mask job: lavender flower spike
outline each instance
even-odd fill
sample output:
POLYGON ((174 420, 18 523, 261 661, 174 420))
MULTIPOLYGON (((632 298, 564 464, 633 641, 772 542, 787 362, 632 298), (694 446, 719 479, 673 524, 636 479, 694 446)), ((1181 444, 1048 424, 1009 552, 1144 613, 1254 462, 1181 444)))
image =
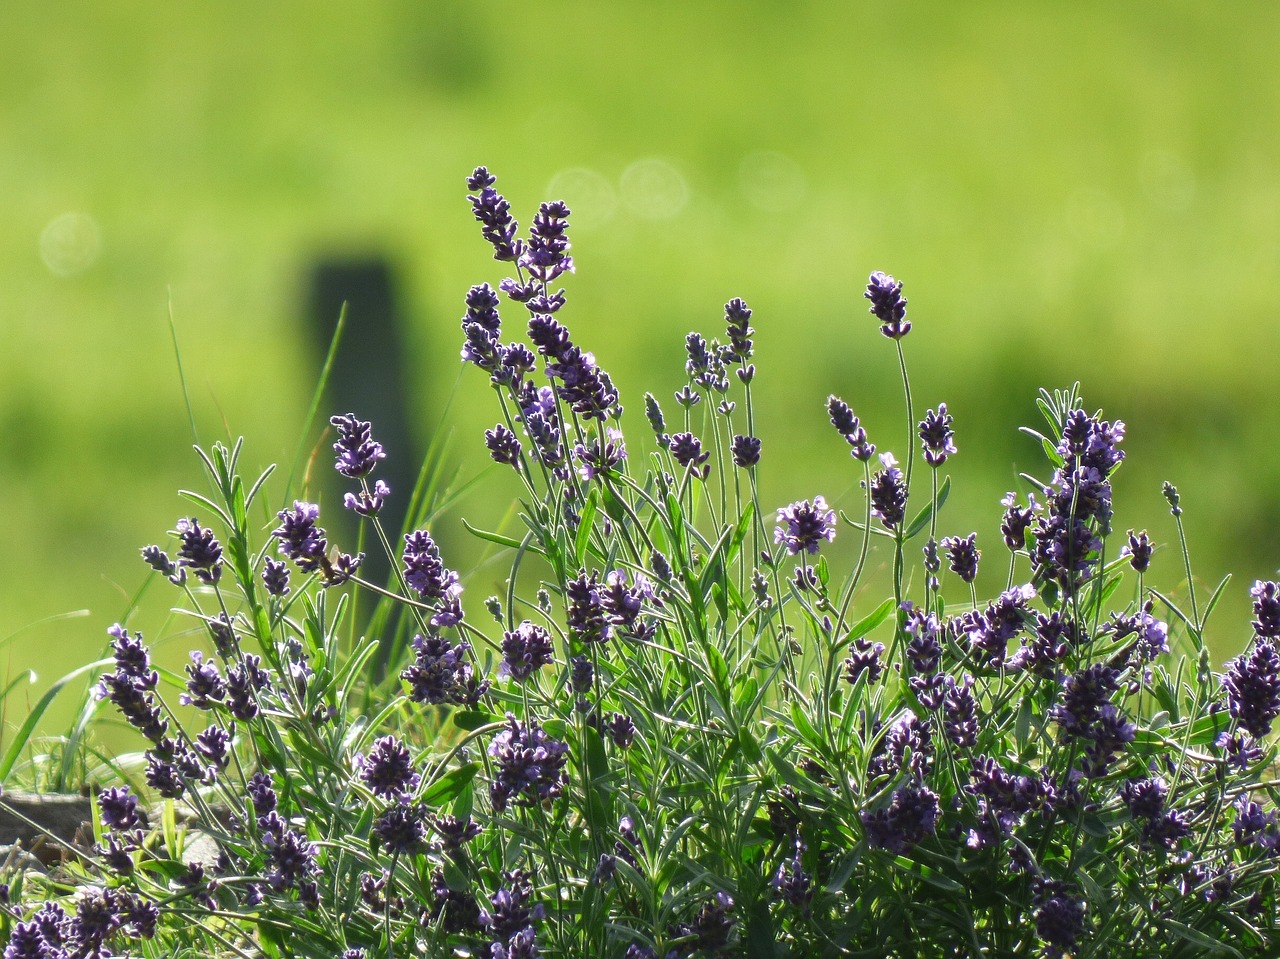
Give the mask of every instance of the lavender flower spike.
POLYGON ((794 555, 804 551, 813 554, 817 554, 821 540, 834 541, 836 533, 836 514, 828 506, 823 496, 817 495, 811 503, 807 500, 796 502, 777 510, 777 521, 779 525, 775 527, 774 542, 786 545, 789 554, 794 555))
POLYGON ((928 410, 926 416, 919 425, 918 434, 924 446, 924 458, 929 465, 935 468, 942 465, 950 455, 955 455, 957 451, 954 440, 953 419, 947 410, 946 403, 940 403, 937 411, 928 410))
POLYGON ((864 297, 871 302, 870 312, 881 321, 881 331, 886 337, 899 340, 911 330, 911 323, 905 319, 907 300, 901 296, 902 283, 896 281, 893 276, 875 270, 870 276, 864 297))
POLYGON ((337 430, 339 439, 332 447, 338 455, 335 468, 339 473, 349 478, 356 479, 366 476, 374 469, 378 461, 385 458, 383 447, 371 438, 371 422, 358 420, 353 412, 331 417, 330 422, 337 430))

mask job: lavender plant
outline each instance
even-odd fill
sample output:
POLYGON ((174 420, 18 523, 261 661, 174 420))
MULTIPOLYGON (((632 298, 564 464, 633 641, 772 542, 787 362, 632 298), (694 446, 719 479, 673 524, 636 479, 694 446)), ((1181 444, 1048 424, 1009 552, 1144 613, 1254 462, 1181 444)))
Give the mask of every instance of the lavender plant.
MULTIPOLYGON (((903 345, 912 329, 899 280, 872 272, 865 295, 903 375, 905 433, 871 439, 848 403, 833 395, 825 405, 865 491, 858 516, 836 512, 818 490, 782 506, 761 503, 757 472, 770 461, 756 433, 752 312, 740 298, 726 303, 723 335, 686 337, 686 377, 671 418, 652 394, 625 436, 618 389, 560 320, 571 263, 566 204, 543 203, 524 236, 485 168, 468 178, 473 212, 507 278, 465 294, 462 359, 488 377, 499 420, 482 438, 493 461, 519 477, 521 532, 476 532, 511 553, 505 595, 483 603, 489 628, 427 528, 384 530, 378 512, 394 491, 373 476, 386 452, 355 414, 334 416, 336 470, 352 484, 344 501, 397 564, 385 587, 361 578, 361 558, 329 542, 317 505, 299 500, 265 512, 267 472, 247 484, 239 472, 240 445, 200 452, 213 494, 186 494, 201 514, 175 523, 176 559, 157 544, 142 551, 206 638, 181 675, 156 668, 143 638, 122 624, 111 627, 115 670, 101 677, 100 692, 146 740, 144 783, 101 791, 93 845, 60 875, 13 880, 3 907, 4 959, 170 954, 364 957, 410 955, 665 957, 1275 955, 1279 836, 1271 732, 1280 710, 1280 586, 1257 582, 1249 648, 1215 674, 1203 635, 1224 583, 1201 605, 1182 537, 1171 552, 1187 563, 1186 603, 1148 585, 1154 547, 1145 532, 1115 533, 1110 481, 1123 461, 1124 424, 1087 411, 1076 389, 1040 395, 1045 472, 1002 500, 1001 543, 980 547, 971 531, 939 535, 957 432, 945 403, 916 421, 903 345), (387 635, 343 639, 350 598, 364 590, 399 605, 414 635, 392 658, 395 688, 381 693, 369 666, 387 635), (872 608, 855 608, 873 544, 892 566, 892 594, 872 608), (857 563, 837 576, 823 553, 837 536, 858 538, 857 563), (178 809, 218 850, 203 862, 185 854, 178 809), (1006 589, 979 600, 978 565, 1007 562, 1006 589), (517 311, 527 342, 507 337, 499 310, 517 311)), ((1170 485, 1164 493, 1182 536, 1181 500, 1170 485)))

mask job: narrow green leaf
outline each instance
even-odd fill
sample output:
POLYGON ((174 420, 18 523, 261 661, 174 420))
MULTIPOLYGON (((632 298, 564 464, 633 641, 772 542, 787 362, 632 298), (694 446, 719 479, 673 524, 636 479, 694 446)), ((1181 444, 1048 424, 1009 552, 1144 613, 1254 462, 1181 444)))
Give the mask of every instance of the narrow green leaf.
POLYGON ((479 772, 480 764, 472 762, 454 769, 431 784, 422 794, 421 801, 432 808, 442 806, 454 800, 479 772))
POLYGON ((874 610, 851 628, 847 638, 848 642, 864 637, 884 622, 894 609, 894 599, 890 597, 885 600, 874 610))
MULTIPOLYGON (((518 549, 522 546, 522 541, 494 532, 482 530, 472 526, 463 518, 462 522, 465 529, 473 535, 481 539, 500 545, 518 549)), ((542 549, 530 543, 524 547, 530 552, 545 556, 542 549)))
POLYGON ((71 681, 94 670, 113 664, 114 659, 103 659, 88 664, 72 671, 53 683, 32 709, 18 730, 0 762, 0 782, 5 782, 22 751, 27 744, 36 726, 58 693, 71 681))

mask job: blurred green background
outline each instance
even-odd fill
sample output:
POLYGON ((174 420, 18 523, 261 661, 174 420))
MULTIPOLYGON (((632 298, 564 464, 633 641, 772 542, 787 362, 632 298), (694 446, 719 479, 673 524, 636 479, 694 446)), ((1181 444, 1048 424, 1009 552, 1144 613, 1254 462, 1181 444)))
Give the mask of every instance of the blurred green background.
MULTIPOLYGON (((856 473, 822 408, 829 391, 849 399, 881 449, 903 450, 896 363, 860 296, 868 272, 883 268, 904 281, 915 329, 906 342, 919 411, 945 400, 956 417, 959 448, 945 533, 979 532, 990 590, 1004 585, 998 502, 1020 469, 1041 470, 1036 448, 1016 428, 1033 421, 1035 389, 1082 381, 1086 403, 1129 423, 1128 462, 1117 478, 1117 522, 1173 539, 1160 481, 1179 483, 1199 577, 1236 576, 1212 634, 1219 663, 1247 641, 1247 586, 1280 564, 1275 337, 1280 326, 1280 20, 1270 4, 712 2, 301 2, 189 4, 6 1, 0 25, 0 637, 58 612, 88 608, 88 617, 29 629, 0 652, 0 671, 38 670, 30 695, 95 654, 146 573, 137 555, 188 510, 175 490, 201 486, 167 323, 173 314, 202 441, 246 434, 245 465, 291 461, 323 348, 306 319, 311 266, 321 257, 385 256, 395 270, 411 429, 421 449, 455 390, 453 456, 464 479, 486 468, 479 433, 497 418, 482 376, 458 368, 462 298, 470 283, 502 278, 470 216, 463 179, 476 163, 489 164, 523 224, 551 194, 569 201, 577 271, 562 318, 622 388, 633 456, 652 442, 640 414, 644 389, 666 398, 683 382, 683 333, 722 334, 721 303, 740 294, 755 308, 766 504, 820 494, 857 512, 856 473)), ((493 472, 436 530, 455 566, 475 563, 457 516, 492 526, 508 512, 512 478, 493 472)), ((137 623, 161 631, 171 594, 152 588, 137 623)), ((1182 591, 1179 559, 1164 551, 1152 582, 1182 591)), ((486 567, 468 588, 473 604, 493 589, 497 567, 486 567)))

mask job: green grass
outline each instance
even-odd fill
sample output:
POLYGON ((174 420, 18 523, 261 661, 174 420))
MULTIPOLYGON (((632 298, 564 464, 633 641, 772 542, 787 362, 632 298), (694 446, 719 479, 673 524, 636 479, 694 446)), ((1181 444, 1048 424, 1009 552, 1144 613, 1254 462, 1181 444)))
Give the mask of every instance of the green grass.
MULTIPOLYGON (((1014 429, 1031 418, 1034 389, 1082 380, 1086 402, 1130 423, 1129 463, 1117 481, 1123 515, 1145 515, 1158 543, 1173 540, 1158 483, 1172 478, 1182 489, 1198 570, 1237 572, 1211 640, 1220 660, 1243 645, 1246 584, 1276 567, 1280 469, 1269 348, 1279 327, 1280 91, 1273 78, 1280 24, 1264 4, 1077 5, 1070 10, 1002 3, 566 4, 544 9, 509 3, 227 3, 178 11, 158 3, 50 5, 20 0, 0 13, 0 303, 1 635, 54 613, 89 607, 91 616, 26 633, 4 652, 6 670, 37 667, 45 683, 93 657, 142 578, 137 547, 159 540, 185 508, 175 492, 198 477, 166 323, 171 302, 203 440, 245 433, 247 463, 289 460, 324 346, 302 342, 303 275, 320 251, 385 251, 401 269, 415 422, 424 441, 455 383, 461 297, 470 283, 503 275, 478 247, 461 180, 475 163, 489 163, 510 197, 542 196, 559 171, 586 166, 615 185, 635 160, 660 156, 684 175, 690 202, 676 218, 660 221, 570 195, 578 266, 564 319, 630 397, 637 441, 640 391, 679 385, 684 331, 719 332, 721 302, 740 294, 756 309, 767 503, 824 493, 840 506, 854 501, 856 476, 821 413, 828 391, 846 396, 881 447, 902 448, 894 369, 859 296, 867 272, 884 268, 905 281, 914 322, 929 334, 907 342, 922 409, 945 399, 956 416, 961 453, 946 533, 976 530, 994 555, 999 496, 1013 484, 1008 461, 1034 462, 1037 453, 1014 429), (59 278, 40 261, 39 238, 48 222, 70 210, 95 218, 103 252, 84 274, 59 278), (738 175, 744 157, 782 152, 802 175, 804 190, 754 206, 738 175)), ((464 477, 479 469, 478 430, 492 425, 477 377, 465 379, 454 420, 464 477)), ((498 517, 513 486, 497 476, 462 511, 498 517)), ((167 611, 150 596, 139 624, 159 630, 167 611)), ((1161 555, 1156 577, 1176 589, 1179 565, 1161 555)), ((466 542, 457 526, 439 531, 451 556, 466 542)))

